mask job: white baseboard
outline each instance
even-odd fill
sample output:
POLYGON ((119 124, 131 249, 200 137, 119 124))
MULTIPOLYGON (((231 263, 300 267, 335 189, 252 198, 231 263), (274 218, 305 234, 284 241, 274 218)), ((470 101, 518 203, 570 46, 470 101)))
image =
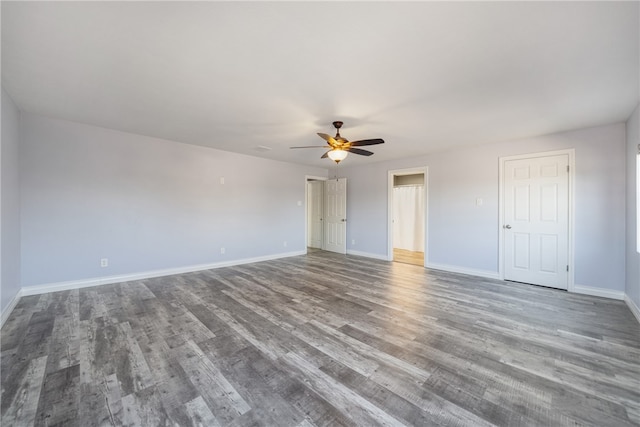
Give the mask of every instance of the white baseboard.
POLYGON ((457 266, 447 265, 428 262, 425 268, 450 272, 470 275, 493 279, 500 280, 500 276, 498 272, 494 272, 485 270, 471 269, 457 266))
POLYGON ((638 321, 639 323, 640 321, 640 309, 631 299, 626 293, 624 296, 624 300, 627 305, 631 311, 638 321))
POLYGON ((9 317, 11 313, 20 300, 23 295, 22 290, 21 288, 14 296, 7 306, 2 312, 0 316, 0 328, 1 328, 9 317))
POLYGON ((624 292, 606 289, 592 287, 579 285, 573 285, 571 292, 607 298, 619 300, 623 300, 625 295, 624 292))
POLYGON ((388 257, 385 255, 376 254, 372 253, 358 251, 356 250, 352 250, 348 249, 347 252, 348 255, 352 255, 359 256, 376 259, 385 261, 389 261, 388 257))
POLYGON ((115 283, 145 279, 193 272, 237 265, 266 261, 306 254, 306 251, 295 251, 258 257, 241 259, 207 264, 202 264, 175 268, 158 270, 129 274, 100 277, 80 280, 52 283, 34 286, 23 287, 20 295, 25 296, 68 290, 90 287, 115 283))

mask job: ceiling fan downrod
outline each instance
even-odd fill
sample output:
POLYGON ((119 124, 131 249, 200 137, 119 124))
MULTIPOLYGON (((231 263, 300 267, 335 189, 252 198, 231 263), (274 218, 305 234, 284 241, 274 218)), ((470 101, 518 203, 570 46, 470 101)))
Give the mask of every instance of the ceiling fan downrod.
POLYGON ((341 121, 334 121, 333 124, 337 131, 335 139, 340 138, 341 138, 339 131, 343 124, 343 122, 341 121))

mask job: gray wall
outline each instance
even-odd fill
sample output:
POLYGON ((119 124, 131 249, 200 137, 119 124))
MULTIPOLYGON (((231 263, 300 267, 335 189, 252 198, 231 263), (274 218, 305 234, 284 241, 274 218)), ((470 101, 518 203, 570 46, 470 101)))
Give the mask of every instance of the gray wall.
POLYGON ((327 170, 274 161, 43 117, 24 113, 21 122, 20 180, 22 196, 21 212, 22 248, 22 286, 29 286, 198 265, 267 256, 305 250, 305 175, 326 176, 327 170), (100 258, 109 258, 109 268, 100 268, 100 258), (221 254, 220 247, 226 247, 226 254, 221 254))
POLYGON ((387 255, 387 171, 396 169, 428 166, 428 263, 472 271, 497 274, 498 270, 499 208, 499 157, 529 153, 575 148, 575 285, 585 286, 623 292, 625 287, 625 125, 621 123, 528 139, 496 143, 439 153, 423 157, 384 162, 342 169, 348 180, 348 249, 380 256, 387 255), (483 198, 483 206, 475 206, 476 197, 483 198), (354 246, 350 244, 353 238, 358 243, 354 246))
POLYGON ((637 160, 638 146, 640 142, 640 104, 632 114, 627 122, 626 131, 627 140, 626 149, 626 158, 627 162, 626 166, 627 192, 626 196, 627 204, 626 218, 627 234, 626 257, 626 295, 633 301, 636 306, 640 308, 640 255, 637 251, 637 226, 638 222, 637 199, 638 195, 637 180, 637 160))
POLYGON ((19 135, 19 111, 9 96, 2 87, 1 98, 1 113, 2 127, 0 147, 0 162, 1 166, 0 181, 0 234, 1 238, 0 257, 0 312, 4 313, 6 308, 19 291, 21 286, 20 273, 20 201, 18 159, 19 135))
MULTIPOLYGON (((27 286, 243 259, 304 250, 304 175, 327 176, 326 170, 267 160, 27 114, 21 114, 20 192, 23 200, 19 208, 4 201, 21 197, 16 184, 8 186, 4 176, 12 170, 16 173, 18 111, 3 93, 2 199, 3 253, 2 308, 16 294, 20 281, 27 286), (11 266, 21 265, 16 250, 4 252, 7 224, 12 224, 17 234, 18 214, 21 218, 22 277, 15 271, 12 288, 5 283, 6 256, 14 255, 11 266), (13 166, 6 166, 7 141, 13 141, 13 166), (109 257, 110 267, 101 268, 98 260, 109 257), (13 206, 12 214, 5 213, 7 206, 13 206), (222 246, 226 247, 226 255, 219 254, 222 246)), ((569 148, 576 149, 575 220, 576 248, 575 284, 625 292, 638 304, 638 254, 629 251, 636 241, 624 243, 635 218, 634 173, 625 161, 625 124, 617 124, 528 139, 490 144, 426 156, 342 169, 348 180, 348 241, 357 240, 349 249, 386 257, 387 243, 387 170, 429 166, 428 235, 429 263, 492 273, 498 272, 498 157, 569 148), (476 197, 483 197, 483 206, 475 206, 476 197), (627 279, 625 287, 625 251, 627 259, 627 279)), ((627 154, 637 145, 638 109, 627 125, 627 154)), ((12 248, 20 247, 14 236, 12 248)))

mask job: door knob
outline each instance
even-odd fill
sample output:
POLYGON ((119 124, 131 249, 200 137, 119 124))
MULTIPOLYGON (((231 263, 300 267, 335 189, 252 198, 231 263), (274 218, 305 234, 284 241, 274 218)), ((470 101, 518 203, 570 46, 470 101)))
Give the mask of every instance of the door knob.
POLYGON ((342 222, 346 222, 346 219, 341 219, 342 222))
POLYGON ((512 227, 508 224, 506 225, 504 225, 503 228, 507 229, 511 229, 512 227))

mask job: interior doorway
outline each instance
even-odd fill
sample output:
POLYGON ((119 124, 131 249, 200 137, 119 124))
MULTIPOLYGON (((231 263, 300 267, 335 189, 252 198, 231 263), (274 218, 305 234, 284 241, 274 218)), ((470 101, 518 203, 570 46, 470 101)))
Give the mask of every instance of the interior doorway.
POLYGON ((322 180, 309 179, 307 182, 307 248, 322 249, 323 237, 323 202, 324 188, 322 180))
POLYGON ((346 178, 339 178, 331 179, 315 177, 306 177, 306 233, 307 251, 319 249, 344 254, 346 253, 346 178))
POLYGON ((427 168, 420 168, 389 171, 389 187, 388 191, 389 197, 388 206, 389 216, 389 240, 388 256, 390 260, 398 262, 424 266, 426 261, 427 223, 426 217, 427 211, 427 168))

